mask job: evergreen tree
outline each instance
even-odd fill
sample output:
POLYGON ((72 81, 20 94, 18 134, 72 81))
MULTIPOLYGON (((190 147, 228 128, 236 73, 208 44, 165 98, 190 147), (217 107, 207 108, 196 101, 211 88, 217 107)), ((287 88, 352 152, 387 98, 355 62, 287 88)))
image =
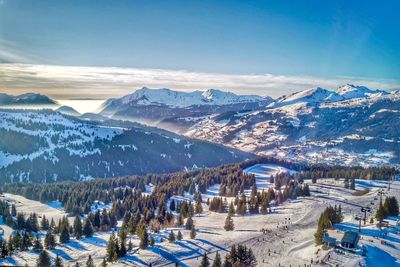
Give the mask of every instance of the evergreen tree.
POLYGON ((199 266, 202 267, 208 267, 210 266, 210 262, 209 262, 207 254, 203 254, 205 255, 203 256, 199 266))
POLYGON ((91 255, 89 255, 87 260, 86 263, 86 267, 95 267, 94 262, 91 255))
POLYGON ((55 259, 54 266, 57 267, 63 267, 63 263, 61 258, 60 258, 58 254, 57 254, 55 259))
POLYGON ((106 259, 103 259, 102 264, 101 262, 101 267, 107 267, 107 263, 106 259))
POLYGON ((383 205, 381 204, 380 204, 375 215, 375 218, 380 222, 378 223, 382 223, 382 222, 387 215, 386 211, 383 205))
POLYGON ((191 239, 195 239, 196 235, 195 227, 193 224, 192 227, 190 231, 190 237, 191 239))
POLYGON ((93 235, 93 227, 90 220, 87 217, 84 222, 83 229, 83 235, 87 237, 92 237, 93 235))
POLYGON ((43 249, 43 246, 41 240, 38 235, 37 235, 34 241, 33 246, 33 250, 34 250, 38 251, 43 249))
POLYGON ((61 228, 59 241, 63 244, 63 243, 67 243, 71 240, 70 239, 69 231, 66 225, 63 225, 61 228))
POLYGON ((233 231, 234 229, 234 223, 231 215, 229 213, 225 221, 224 229, 227 231, 233 231))
POLYGON ((38 267, 51 267, 51 261, 48 252, 45 250, 43 250, 39 255, 36 265, 38 267))
POLYGON ((152 247, 155 245, 155 240, 153 236, 150 237, 149 245, 152 247))
POLYGON ((110 262, 115 262, 119 257, 119 251, 118 244, 114 231, 110 236, 107 245, 107 260, 110 262))
POLYGON ((351 178, 350 189, 355 190, 355 179, 353 178, 352 180, 351 178))
POLYGON ((45 215, 42 216, 41 225, 41 229, 46 231, 47 229, 48 231, 50 224, 49 226, 49 222, 45 215))
POLYGON ((82 236, 83 232, 81 218, 80 220, 79 216, 76 216, 73 224, 73 231, 75 238, 79 240, 82 236))
POLYGON ((176 239, 175 236, 174 232, 171 230, 169 236, 168 237, 168 241, 171 243, 175 242, 176 239))
POLYGON ((17 213, 16 207, 15 204, 12 204, 11 209, 11 216, 16 217, 17 213))
POLYGON ((191 229, 193 224, 194 224, 192 217, 188 217, 188 219, 186 221, 185 228, 186 230, 190 230, 191 229))
POLYGON ((183 235, 182 235, 181 231, 178 231, 177 238, 178 241, 181 241, 183 239, 183 235))
POLYGON ((212 265, 212 267, 222 267, 222 262, 221 257, 218 251, 217 250, 216 255, 214 261, 212 265))
POLYGON ((127 251, 125 243, 125 239, 121 239, 120 242, 119 257, 125 257, 127 255, 127 251))
POLYGON ((148 239, 148 234, 145 222, 144 220, 141 220, 137 226, 137 234, 140 240, 139 247, 142 249, 147 249, 148 247, 149 240, 148 239))
POLYGON ((51 230, 48 230, 46 234, 44 240, 44 245, 46 249, 54 249, 56 245, 55 235, 53 234, 51 230))
POLYGON ((233 215, 234 215, 235 211, 234 205, 232 201, 231 201, 229 206, 228 213, 228 214, 233 215))

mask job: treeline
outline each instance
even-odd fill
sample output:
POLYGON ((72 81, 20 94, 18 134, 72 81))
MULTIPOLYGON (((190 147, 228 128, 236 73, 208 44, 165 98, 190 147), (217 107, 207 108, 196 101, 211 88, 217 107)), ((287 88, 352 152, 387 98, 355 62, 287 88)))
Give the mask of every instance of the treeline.
MULTIPOLYGON (((244 216, 247 212, 251 214, 256 214, 260 213, 264 214, 269 213, 270 203, 274 201, 275 205, 279 205, 289 199, 295 199, 298 197, 310 196, 309 186, 306 184, 301 184, 295 180, 287 180, 283 191, 281 189, 282 184, 278 182, 278 186, 275 191, 272 187, 267 190, 258 191, 255 182, 252 186, 251 192, 249 197, 246 196, 244 192, 236 196, 233 202, 228 205, 227 199, 222 197, 215 197, 207 202, 210 211, 221 213, 227 212, 233 215, 234 214, 244 216)), ((279 178, 274 181, 280 181, 279 178)))
POLYGON ((397 200, 396 197, 388 196, 387 198, 386 196, 384 203, 380 203, 379 207, 377 210, 375 217, 380 223, 386 218, 390 216, 398 216, 399 214, 399 205, 397 200))
POLYGON ((296 177, 300 179, 310 179, 329 178, 333 178, 337 179, 341 178, 350 179, 377 180, 391 180, 399 172, 394 168, 386 167, 371 167, 365 168, 357 166, 352 167, 342 166, 312 166, 307 170, 297 173, 296 177))

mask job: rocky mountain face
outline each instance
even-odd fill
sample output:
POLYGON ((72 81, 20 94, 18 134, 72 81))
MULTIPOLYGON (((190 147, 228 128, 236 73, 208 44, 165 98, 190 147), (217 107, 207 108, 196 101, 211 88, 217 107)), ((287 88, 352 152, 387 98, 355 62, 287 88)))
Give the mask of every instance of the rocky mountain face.
POLYGON ((249 95, 244 96, 222 91, 215 89, 209 89, 205 91, 183 92, 174 91, 169 89, 151 89, 144 87, 131 94, 118 99, 109 99, 101 108, 100 114, 106 116, 117 119, 131 120, 141 122, 177 132, 184 132, 198 121, 211 114, 218 114, 230 111, 257 110, 263 108, 272 102, 272 98, 249 95))
POLYGON ((0 183, 9 182, 48 182, 52 181, 88 179, 94 177, 110 177, 128 175, 178 171, 186 168, 215 166, 226 163, 236 162, 252 156, 238 150, 207 142, 180 136, 167 131, 128 122, 123 122, 111 120, 91 122, 49 110, 0 110, 0 165, 0 183))
POLYGON ((376 165, 400 163, 400 96, 398 92, 389 93, 384 91, 372 90, 362 86, 346 85, 335 91, 318 88, 314 88, 279 98, 263 110, 240 112, 229 112, 212 116, 200 121, 185 133, 189 136, 228 145, 241 150, 261 154, 270 154, 289 159, 319 163, 376 165))

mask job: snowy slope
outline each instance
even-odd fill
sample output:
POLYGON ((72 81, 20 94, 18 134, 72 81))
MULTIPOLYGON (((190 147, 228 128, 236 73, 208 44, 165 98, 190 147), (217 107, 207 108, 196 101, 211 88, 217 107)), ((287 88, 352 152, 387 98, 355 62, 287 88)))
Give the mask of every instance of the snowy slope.
POLYGON ((313 103, 320 102, 325 102, 338 101, 343 100, 343 97, 342 97, 334 92, 318 87, 314 88, 307 89, 303 91, 297 92, 293 94, 286 97, 283 97, 277 100, 274 106, 276 106, 284 104, 286 105, 293 104, 301 102, 313 103))
POLYGON ((347 84, 342 86, 337 89, 336 93, 341 96, 345 99, 361 98, 366 97, 371 97, 376 96, 387 95, 388 93, 384 91, 380 90, 373 90, 368 88, 364 86, 360 86, 349 84, 347 84))
POLYGON ((126 175, 167 172, 176 171, 195 166, 203 167, 212 166, 239 161, 250 156, 237 150, 206 142, 194 140, 162 130, 137 124, 109 120, 101 122, 90 122, 49 110, 38 111, 8 110, 0 110, 0 180, 0 184, 6 181, 35 182, 41 182, 70 179, 87 179, 93 177, 110 177, 126 175))
POLYGON ((109 105, 123 105, 133 103, 140 105, 161 104, 171 107, 187 107, 195 105, 225 105, 242 103, 263 101, 267 99, 259 96, 250 95, 244 96, 237 95, 230 92, 224 92, 217 89, 209 89, 205 91, 183 92, 175 91, 166 88, 156 89, 152 89, 144 87, 131 94, 121 98, 112 100, 107 102, 105 108, 109 105))
POLYGON ((345 99, 340 101, 327 101, 331 95, 330 91, 316 88, 297 93, 287 97, 283 97, 262 111, 227 113, 208 117, 198 122, 185 133, 189 136, 228 145, 245 151, 263 154, 267 153, 285 158, 291 158, 319 163, 323 162, 349 164, 381 165, 389 163, 400 164, 400 131, 398 127, 400 123, 400 93, 375 94, 360 98, 345 99))

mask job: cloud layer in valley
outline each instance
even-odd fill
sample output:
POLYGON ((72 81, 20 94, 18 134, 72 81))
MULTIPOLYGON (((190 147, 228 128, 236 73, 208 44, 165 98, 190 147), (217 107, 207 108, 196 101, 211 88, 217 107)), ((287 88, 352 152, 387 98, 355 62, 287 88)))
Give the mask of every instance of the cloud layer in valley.
POLYGON ((234 92, 240 94, 250 94, 267 95, 275 97, 312 87, 318 86, 329 89, 334 89, 343 84, 348 83, 360 84, 371 88, 391 90, 400 89, 400 81, 394 80, 375 80, 351 77, 323 78, 300 76, 292 76, 265 74, 227 74, 196 72, 180 70, 151 69, 106 67, 88 67, 18 64, 0 64, 0 91, 13 94, 19 94, 25 92, 37 92, 49 95, 55 98, 102 98, 115 97, 127 94, 143 86, 154 88, 170 88, 183 91, 202 90, 209 88, 217 88, 234 92))

